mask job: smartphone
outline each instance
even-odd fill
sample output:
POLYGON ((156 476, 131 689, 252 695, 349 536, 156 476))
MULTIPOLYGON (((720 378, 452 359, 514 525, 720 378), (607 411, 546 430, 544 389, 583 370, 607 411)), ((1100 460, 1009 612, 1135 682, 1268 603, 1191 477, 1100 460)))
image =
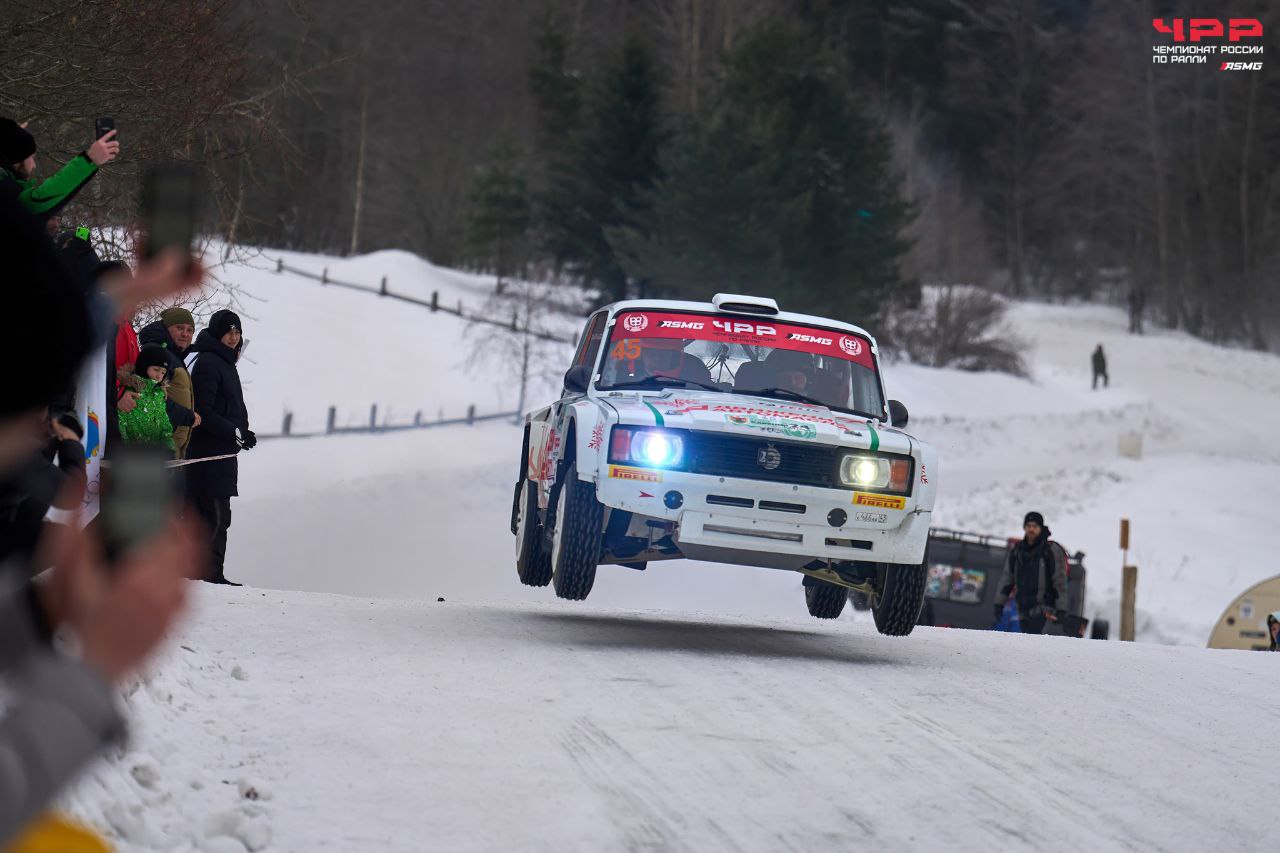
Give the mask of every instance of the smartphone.
POLYGON ((195 237, 198 211, 204 196, 199 173, 193 165, 181 163, 170 163, 151 167, 144 176, 141 217, 144 234, 143 257, 153 257, 171 248, 178 248, 189 255, 195 237))
MULTIPOLYGON (((95 118, 95 140, 100 139, 115 128, 115 122, 113 117, 106 116, 95 118)), ((119 140, 117 135, 116 141, 119 140)))
POLYGON ((175 476, 165 465, 173 456, 166 448, 130 445, 121 448, 112 455, 110 467, 104 477, 101 504, 101 520, 105 553, 110 564, 162 532, 175 513, 178 499, 175 476))

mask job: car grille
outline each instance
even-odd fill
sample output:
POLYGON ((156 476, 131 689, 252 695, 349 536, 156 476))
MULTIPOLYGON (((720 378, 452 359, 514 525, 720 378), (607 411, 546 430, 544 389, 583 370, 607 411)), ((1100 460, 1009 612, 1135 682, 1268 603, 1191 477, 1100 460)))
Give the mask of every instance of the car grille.
POLYGON ((837 489, 840 450, 829 446, 728 436, 712 436, 703 434, 696 436, 686 468, 691 472, 705 475, 777 482, 837 489), (769 450, 771 446, 776 452, 777 467, 767 468, 760 463, 761 451, 773 457, 769 450))

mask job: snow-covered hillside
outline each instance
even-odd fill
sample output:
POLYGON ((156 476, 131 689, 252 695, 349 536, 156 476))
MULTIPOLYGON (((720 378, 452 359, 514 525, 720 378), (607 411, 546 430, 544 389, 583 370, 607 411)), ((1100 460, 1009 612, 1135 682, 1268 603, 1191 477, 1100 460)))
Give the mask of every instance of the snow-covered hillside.
MULTIPOLYGON (((604 566, 588 603, 568 603, 517 583, 508 521, 521 437, 515 424, 492 422, 411 432, 268 441, 243 456, 227 570, 246 589, 198 588, 196 608, 168 653, 129 693, 136 738, 69 795, 68 806, 128 850, 285 850, 1264 849, 1269 829, 1255 823, 1280 761, 1280 724, 1266 704, 1277 656, 925 628, 904 639, 880 637, 861 612, 827 624, 808 617, 796 574, 680 561, 653 564, 644 572, 604 566)), ((1280 489, 1280 454, 1269 441, 1280 418, 1280 359, 1209 346, 1179 334, 1125 335, 1123 315, 1107 308, 1016 305, 1012 330, 1032 342, 1030 380, 890 364, 889 391, 911 408, 913 430, 942 449, 937 525, 1014 535, 1027 508, 1043 511, 1059 540, 1087 553, 1092 613, 1116 619, 1119 517, 1132 519, 1141 640, 1202 647, 1221 610, 1248 584, 1277 572, 1266 560, 1280 489), (1089 352, 1100 341, 1109 353, 1112 387, 1089 390, 1089 352), (1143 458, 1120 458, 1116 441, 1129 431, 1143 434, 1143 458)), ((510 407, 515 389, 493 367, 461 372, 472 339, 454 317, 277 274, 266 260, 221 272, 239 284, 251 346, 243 369, 254 422, 267 430, 286 408, 314 429, 334 402, 360 420, 371 402, 405 412, 510 407)), ((388 273, 395 288, 484 304, 491 284, 396 252, 342 261, 293 254, 289 263, 373 284, 388 273)))

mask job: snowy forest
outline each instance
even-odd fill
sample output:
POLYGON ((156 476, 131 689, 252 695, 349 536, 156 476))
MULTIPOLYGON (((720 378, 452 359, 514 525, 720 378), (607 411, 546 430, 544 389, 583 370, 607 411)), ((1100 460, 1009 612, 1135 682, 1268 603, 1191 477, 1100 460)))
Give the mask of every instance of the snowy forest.
MULTIPOLYGON (((113 115, 121 132, 122 164, 80 209, 96 225, 127 220, 137 163, 162 154, 205 163, 211 180, 210 226, 229 243, 348 254, 395 246, 475 270, 585 284, 601 297, 762 290, 795 307, 864 318, 918 300, 921 284, 968 284, 1016 297, 1101 300, 1216 342, 1274 349, 1280 339, 1280 310, 1274 296, 1280 256, 1280 76, 1152 63, 1153 19, 1188 17, 1194 4, 1161 0, 597 0, 341 3, 330 0, 142 0, 130 3, 54 0, 36 6, 3 0, 6 36, 0 46, 0 112, 30 120, 55 162, 82 148, 96 115, 113 115)), ((1272 4, 1251 0, 1229 10, 1273 28, 1280 18, 1272 4)))

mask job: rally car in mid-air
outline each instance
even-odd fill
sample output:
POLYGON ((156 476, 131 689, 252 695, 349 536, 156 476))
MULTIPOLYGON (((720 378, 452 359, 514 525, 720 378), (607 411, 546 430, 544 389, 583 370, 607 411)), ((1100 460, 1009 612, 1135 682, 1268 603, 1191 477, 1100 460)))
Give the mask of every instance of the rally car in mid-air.
POLYGON ((801 572, 809 613, 822 619, 840 616, 851 589, 867 596, 878 630, 891 636, 911 633, 921 611, 927 580, 925 552, 936 491, 936 452, 905 432, 906 408, 885 395, 876 343, 865 331, 848 323, 781 311, 772 299, 720 294, 709 303, 660 300, 621 301, 596 311, 585 325, 559 400, 527 416, 512 511, 519 579, 530 586, 551 584, 562 599, 586 599, 601 564, 643 569, 650 560, 684 558, 801 572))

